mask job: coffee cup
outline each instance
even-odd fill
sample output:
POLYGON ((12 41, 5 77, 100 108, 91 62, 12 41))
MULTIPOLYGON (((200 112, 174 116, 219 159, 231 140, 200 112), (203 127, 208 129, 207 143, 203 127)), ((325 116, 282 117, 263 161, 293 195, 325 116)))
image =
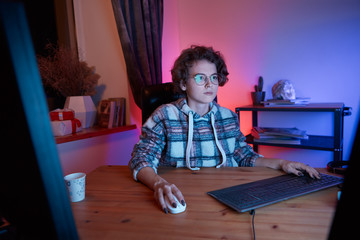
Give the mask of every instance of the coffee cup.
POLYGON ((78 172, 80 173, 73 173, 65 176, 64 178, 68 191, 71 202, 78 202, 83 200, 84 198, 85 200, 85 180, 86 174, 84 173, 78 172))

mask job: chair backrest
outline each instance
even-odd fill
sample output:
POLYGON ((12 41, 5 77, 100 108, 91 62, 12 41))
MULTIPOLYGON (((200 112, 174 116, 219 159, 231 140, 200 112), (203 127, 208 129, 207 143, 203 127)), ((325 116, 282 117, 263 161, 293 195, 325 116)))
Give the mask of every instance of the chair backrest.
POLYGON ((180 93, 175 92, 173 83, 165 83, 161 84, 158 84, 144 87, 142 90, 142 123, 144 124, 145 122, 148 118, 153 112, 156 108, 163 104, 169 103, 175 101, 180 98, 185 96, 180 93))

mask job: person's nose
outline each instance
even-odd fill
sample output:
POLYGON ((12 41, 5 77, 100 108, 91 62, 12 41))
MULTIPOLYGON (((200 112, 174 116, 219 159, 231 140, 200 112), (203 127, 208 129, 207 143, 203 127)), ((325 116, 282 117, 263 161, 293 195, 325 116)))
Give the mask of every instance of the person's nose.
POLYGON ((213 83, 211 82, 210 77, 207 77, 206 80, 205 84, 205 88, 207 88, 212 87, 213 83))

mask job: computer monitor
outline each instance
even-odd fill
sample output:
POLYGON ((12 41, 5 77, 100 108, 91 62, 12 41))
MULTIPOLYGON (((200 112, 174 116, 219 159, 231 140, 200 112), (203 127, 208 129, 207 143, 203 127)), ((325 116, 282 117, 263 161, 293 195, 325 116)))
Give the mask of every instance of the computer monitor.
MULTIPOLYGON (((77 232, 59 160, 54 138, 52 134, 45 95, 41 82, 34 51, 28 27, 24 9, 21 3, 13 2, 0 2, 0 41, 1 71, 0 80, 1 84, 0 105, 1 133, 0 196, 0 215, 8 221, 13 229, 6 238, 27 239, 78 239, 77 232)), ((5 237, 5 231, 1 231, 0 238, 5 237)))
POLYGON ((338 203, 329 234, 328 239, 334 240, 339 239, 355 239, 359 238, 358 228, 358 219, 360 211, 359 196, 359 175, 356 171, 360 169, 359 165, 360 159, 360 122, 358 118, 358 123, 357 128, 355 127, 356 134, 353 142, 351 156, 350 154, 349 164, 346 170, 340 199, 338 203))

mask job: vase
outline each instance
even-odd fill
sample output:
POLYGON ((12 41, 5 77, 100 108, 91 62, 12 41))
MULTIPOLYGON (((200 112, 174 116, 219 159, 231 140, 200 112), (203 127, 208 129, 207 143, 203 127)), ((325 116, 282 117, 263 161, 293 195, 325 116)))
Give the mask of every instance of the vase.
POLYGON ((75 118, 79 119, 82 125, 82 128, 88 128, 93 126, 95 121, 96 117, 97 110, 90 96, 69 96, 68 98, 67 96, 65 103, 64 108, 68 108, 73 110, 75 113, 75 118))
POLYGON ((258 105, 262 105, 262 103, 260 102, 264 101, 265 97, 265 92, 251 92, 252 102, 253 100, 253 105, 258 106, 258 105))

